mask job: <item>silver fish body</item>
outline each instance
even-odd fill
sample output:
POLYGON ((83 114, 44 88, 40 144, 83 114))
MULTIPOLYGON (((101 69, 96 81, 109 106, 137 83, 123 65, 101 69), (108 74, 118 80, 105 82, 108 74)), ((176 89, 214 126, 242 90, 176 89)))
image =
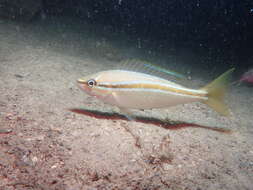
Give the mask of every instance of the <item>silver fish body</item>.
MULTIPOLYGON (((212 87, 215 85, 209 85, 205 88, 198 90, 190 89, 164 79, 147 74, 137 72, 120 70, 107 70, 109 71, 104 71, 79 79, 78 82, 81 88, 88 94, 96 97, 106 103, 125 109, 141 109, 164 108, 176 105, 199 101, 206 103, 225 116, 227 114, 227 110, 219 99, 223 97, 223 92, 217 93, 217 88, 212 87), (219 96, 218 99, 211 96, 209 91, 213 92, 219 96), (210 104, 209 100, 213 100, 210 104)), ((228 70, 230 71, 225 73, 217 83, 224 80, 233 70, 228 70)), ((223 91, 223 85, 218 85, 219 90, 223 91)))

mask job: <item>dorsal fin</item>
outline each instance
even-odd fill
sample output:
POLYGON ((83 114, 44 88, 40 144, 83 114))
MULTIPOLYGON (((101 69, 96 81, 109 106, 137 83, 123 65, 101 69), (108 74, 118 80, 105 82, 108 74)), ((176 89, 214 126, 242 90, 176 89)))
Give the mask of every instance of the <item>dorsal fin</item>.
POLYGON ((121 61, 116 67, 116 69, 131 71, 139 72, 156 76, 166 79, 168 79, 169 76, 173 76, 177 78, 181 78, 182 79, 187 77, 177 72, 170 70, 170 69, 159 66, 156 64, 150 63, 150 62, 138 59, 126 59, 128 60, 121 61))

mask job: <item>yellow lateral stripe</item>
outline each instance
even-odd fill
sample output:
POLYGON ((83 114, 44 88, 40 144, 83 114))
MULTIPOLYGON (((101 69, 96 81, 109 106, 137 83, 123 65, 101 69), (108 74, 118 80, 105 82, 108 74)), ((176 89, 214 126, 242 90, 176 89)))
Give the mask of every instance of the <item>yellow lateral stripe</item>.
POLYGON ((174 88, 166 86, 164 86, 156 84, 147 84, 143 83, 141 84, 123 84, 111 85, 99 84, 98 86, 104 87, 107 88, 134 88, 132 89, 136 88, 151 89, 162 90, 177 93, 181 94, 194 96, 207 97, 207 94, 202 93, 192 92, 186 90, 174 88))

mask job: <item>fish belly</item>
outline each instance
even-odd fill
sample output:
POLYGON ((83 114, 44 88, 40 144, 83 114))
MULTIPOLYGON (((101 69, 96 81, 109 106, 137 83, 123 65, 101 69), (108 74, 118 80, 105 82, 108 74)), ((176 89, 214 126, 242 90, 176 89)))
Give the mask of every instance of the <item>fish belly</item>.
POLYGON ((164 92, 146 91, 136 90, 138 91, 134 91, 128 90, 130 91, 119 91, 113 92, 113 97, 109 98, 107 103, 120 107, 124 108, 141 109, 163 108, 174 106, 179 104, 183 104, 192 102, 201 101, 201 98, 197 97, 190 96, 164 92))

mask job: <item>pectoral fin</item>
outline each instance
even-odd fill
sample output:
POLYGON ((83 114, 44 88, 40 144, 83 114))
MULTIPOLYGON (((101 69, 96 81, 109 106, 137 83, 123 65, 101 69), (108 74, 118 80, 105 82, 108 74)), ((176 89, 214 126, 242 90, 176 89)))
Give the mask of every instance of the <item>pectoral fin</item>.
POLYGON ((134 120, 135 120, 135 115, 134 117, 133 111, 127 108, 122 107, 120 106, 120 102, 118 97, 116 93, 114 92, 113 91, 112 96, 113 96, 118 108, 119 108, 121 112, 127 119, 131 121, 134 120))

